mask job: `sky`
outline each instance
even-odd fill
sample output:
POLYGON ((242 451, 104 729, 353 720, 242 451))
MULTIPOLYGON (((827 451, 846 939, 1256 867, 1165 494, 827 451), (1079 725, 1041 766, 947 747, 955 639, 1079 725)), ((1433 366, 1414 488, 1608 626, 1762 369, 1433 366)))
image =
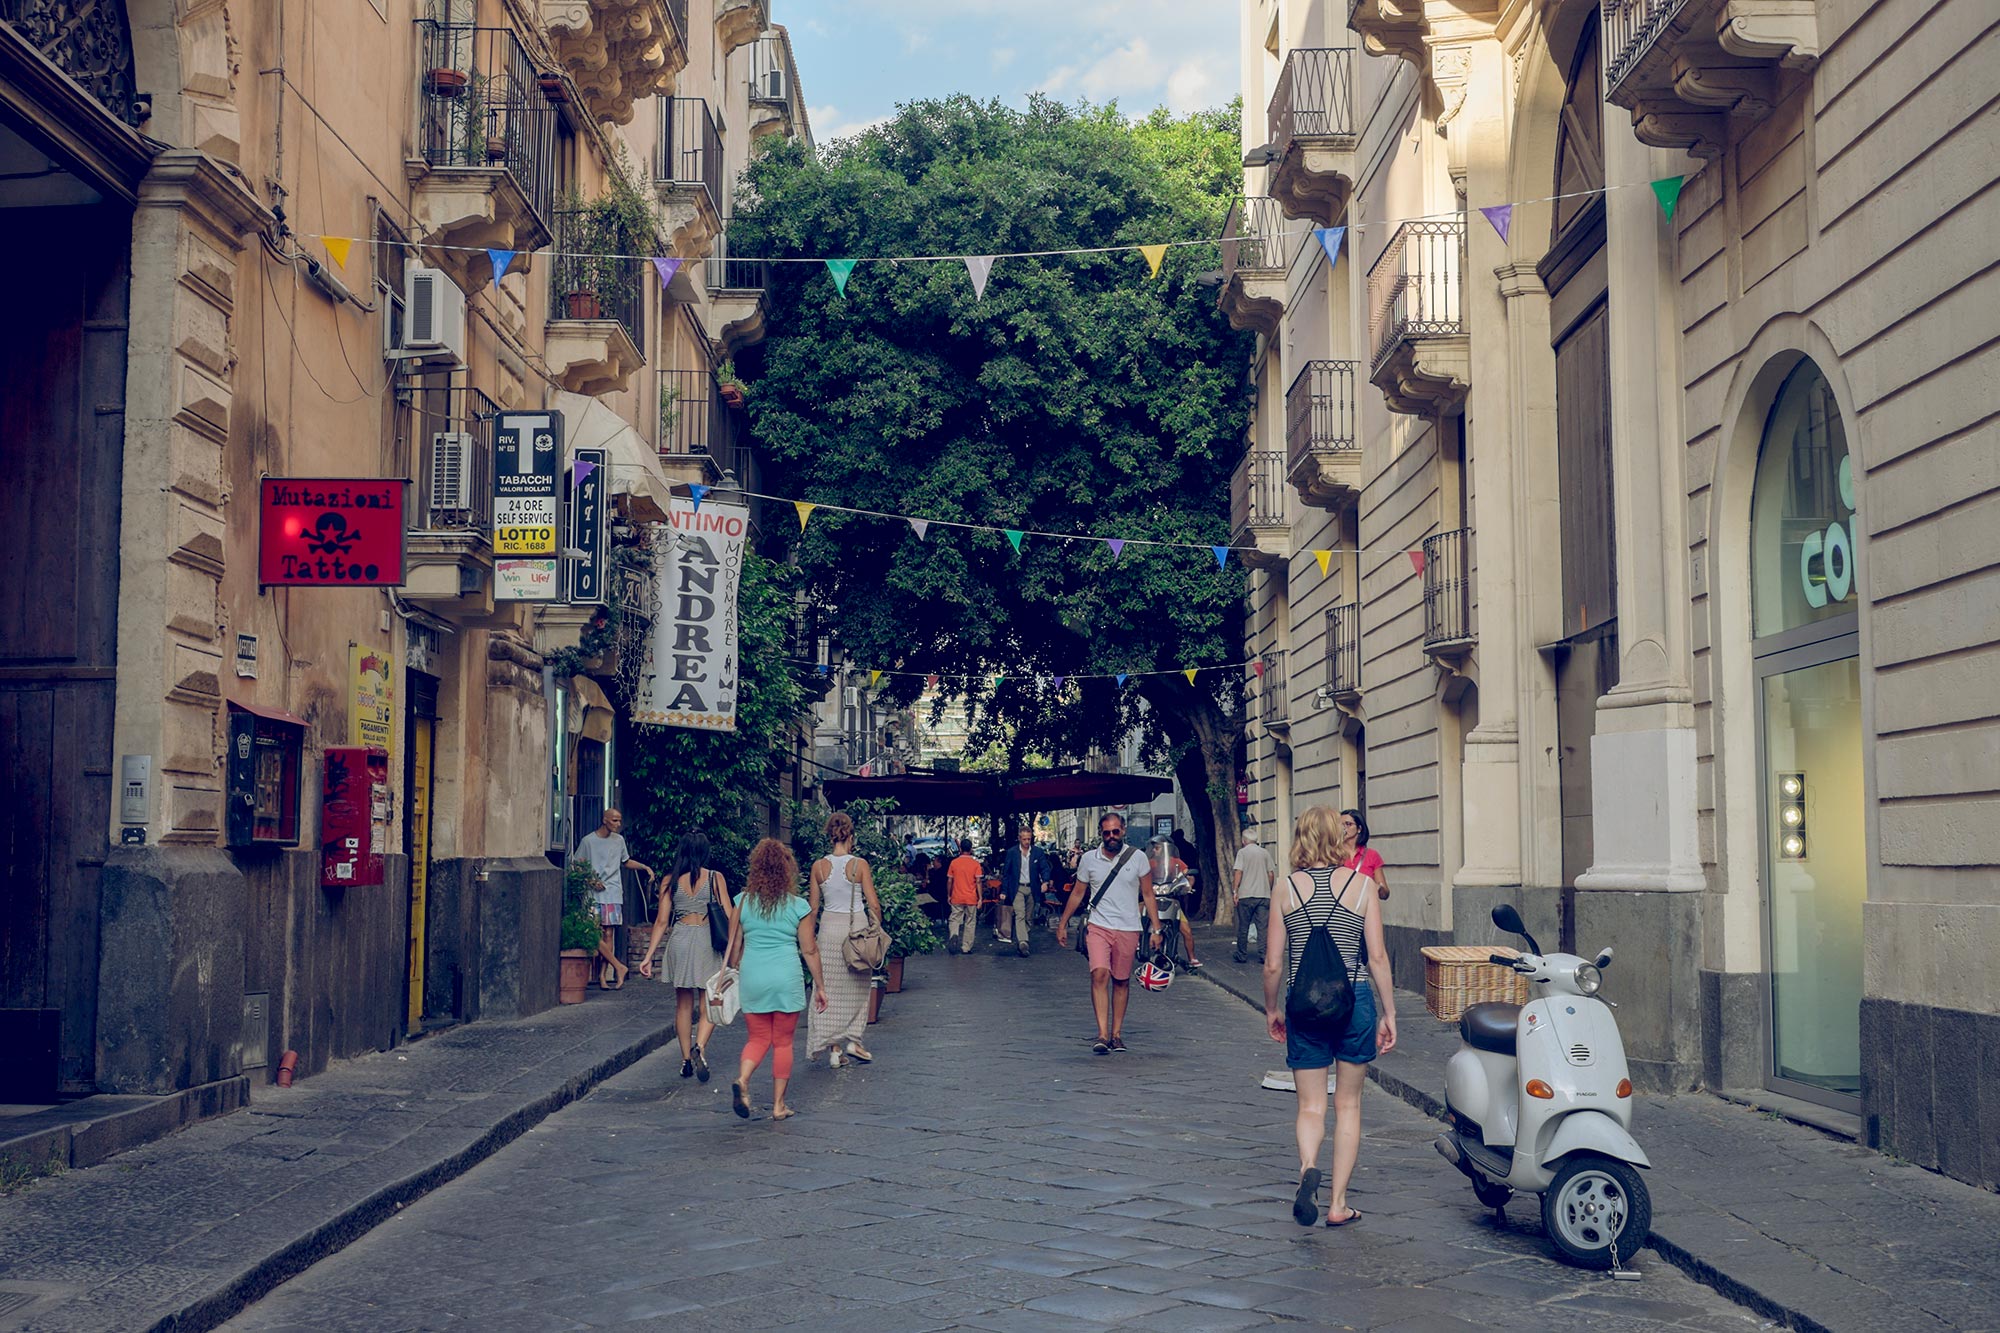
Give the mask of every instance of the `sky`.
POLYGON ((1030 92, 1102 102, 1115 99, 1126 113, 1137 116, 1163 104, 1177 113, 1226 104, 1239 88, 1236 0, 772 0, 772 20, 789 28, 816 142, 852 134, 891 116, 898 102, 960 92, 1022 106, 1030 92))

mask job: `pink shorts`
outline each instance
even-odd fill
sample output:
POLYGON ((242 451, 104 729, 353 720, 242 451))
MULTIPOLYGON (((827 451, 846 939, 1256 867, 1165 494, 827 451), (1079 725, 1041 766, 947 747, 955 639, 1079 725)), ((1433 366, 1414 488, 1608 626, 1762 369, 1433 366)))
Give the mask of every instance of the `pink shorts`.
POLYGON ((1140 932, 1115 930, 1092 924, 1086 927, 1086 946, 1089 966, 1092 971, 1108 970, 1114 981, 1129 981, 1135 966, 1140 932))

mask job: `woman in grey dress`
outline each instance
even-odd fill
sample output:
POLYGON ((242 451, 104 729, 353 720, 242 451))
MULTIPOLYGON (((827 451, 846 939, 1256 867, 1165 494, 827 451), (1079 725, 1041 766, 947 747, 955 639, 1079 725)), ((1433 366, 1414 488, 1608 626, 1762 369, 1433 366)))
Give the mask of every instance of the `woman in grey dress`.
POLYGON ((706 916, 711 899, 719 901, 734 921, 734 908, 724 876, 707 866, 708 844, 699 834, 690 834, 681 839, 663 894, 671 894, 671 904, 663 900, 658 910, 647 950, 639 969, 642 976, 651 977, 653 961, 660 948, 663 934, 668 936, 667 954, 660 980, 677 988, 677 1030, 683 1057, 682 1078, 693 1076, 706 1084, 711 1074, 703 1053, 715 1029, 706 1016, 704 987, 722 964, 722 957, 712 948, 706 916))
POLYGON ((808 1017, 807 1060, 822 1050, 829 1051, 829 1067, 839 1067, 847 1060, 870 1063, 874 1056, 862 1043, 873 973, 848 968, 841 957, 841 944, 851 932, 883 921, 871 868, 865 859, 853 854, 855 831, 851 817, 837 811, 826 821, 825 832, 833 852, 815 862, 810 870, 808 903, 824 958, 821 989, 826 1003, 808 1017))

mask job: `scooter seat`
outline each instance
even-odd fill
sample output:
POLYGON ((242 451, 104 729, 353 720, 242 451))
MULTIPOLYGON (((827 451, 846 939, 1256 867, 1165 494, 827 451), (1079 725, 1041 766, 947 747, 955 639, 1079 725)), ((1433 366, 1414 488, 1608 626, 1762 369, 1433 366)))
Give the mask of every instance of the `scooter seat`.
POLYGON ((1461 1036, 1474 1049, 1510 1056, 1515 1055, 1517 1027, 1521 1006, 1509 1003, 1487 1002, 1469 1006, 1461 1015, 1461 1036))

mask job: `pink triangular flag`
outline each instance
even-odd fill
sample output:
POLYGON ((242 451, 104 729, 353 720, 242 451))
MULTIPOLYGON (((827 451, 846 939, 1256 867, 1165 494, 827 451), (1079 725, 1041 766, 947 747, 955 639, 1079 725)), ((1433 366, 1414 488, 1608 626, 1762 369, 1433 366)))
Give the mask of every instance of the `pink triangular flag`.
POLYGON ((1260 658, 1259 660, 1254 660, 1251 664, 1254 673, 1260 680, 1264 672, 1264 664, 1260 658))
POLYGON ((1481 207, 1479 211, 1484 215, 1503 241, 1508 241, 1514 204, 1481 207))
POLYGON ((1426 565, 1425 553, 1420 549, 1413 549, 1407 552, 1415 573, 1420 576, 1424 573, 1426 565))

